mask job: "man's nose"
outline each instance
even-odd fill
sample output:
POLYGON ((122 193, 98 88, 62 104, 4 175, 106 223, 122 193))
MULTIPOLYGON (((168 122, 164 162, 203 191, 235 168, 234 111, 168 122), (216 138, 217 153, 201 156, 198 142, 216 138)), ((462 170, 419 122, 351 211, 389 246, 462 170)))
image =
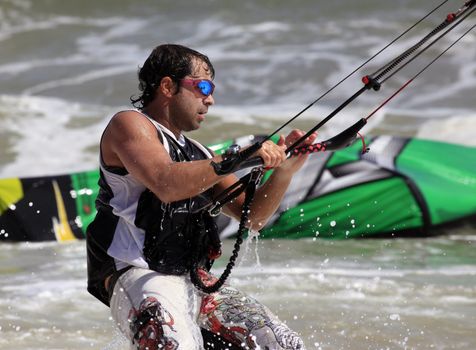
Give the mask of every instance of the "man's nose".
POLYGON ((213 95, 210 95, 206 96, 203 100, 204 104, 210 106, 214 104, 215 103, 213 95))

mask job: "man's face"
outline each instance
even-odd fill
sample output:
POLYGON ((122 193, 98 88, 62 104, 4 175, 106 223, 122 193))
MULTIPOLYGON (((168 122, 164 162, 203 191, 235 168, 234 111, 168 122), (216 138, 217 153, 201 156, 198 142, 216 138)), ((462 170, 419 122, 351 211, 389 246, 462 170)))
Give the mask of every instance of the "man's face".
MULTIPOLYGON (((201 91, 197 85, 198 81, 202 79, 211 80, 210 72, 207 65, 202 61, 194 59, 193 64, 192 74, 185 77, 186 81, 178 83, 178 93, 173 96, 170 102, 170 121, 176 131, 191 131, 200 128, 200 123, 204 121, 208 111, 208 107, 214 104, 214 99, 212 95, 205 96, 201 91)), ((206 92, 206 88, 201 90, 206 92)))

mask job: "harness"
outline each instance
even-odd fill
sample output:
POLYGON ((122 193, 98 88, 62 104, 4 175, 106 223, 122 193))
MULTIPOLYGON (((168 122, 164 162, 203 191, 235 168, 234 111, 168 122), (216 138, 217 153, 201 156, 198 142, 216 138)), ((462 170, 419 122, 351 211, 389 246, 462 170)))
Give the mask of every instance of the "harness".
MULTIPOLYGON (((214 259, 220 256, 221 243, 218 234, 218 229, 214 219, 206 210, 196 210, 211 200, 211 189, 194 197, 170 203, 164 203, 148 189, 139 198, 137 212, 142 214, 136 217, 135 225, 145 230, 145 238, 143 252, 146 261, 151 269, 161 273, 180 275, 186 273, 191 270, 192 266, 199 266, 208 270, 211 268, 214 259)), ((204 153, 191 142, 187 141, 188 151, 167 134, 163 133, 169 144, 169 153, 172 159, 177 162, 189 161, 193 159, 206 159, 204 153)))

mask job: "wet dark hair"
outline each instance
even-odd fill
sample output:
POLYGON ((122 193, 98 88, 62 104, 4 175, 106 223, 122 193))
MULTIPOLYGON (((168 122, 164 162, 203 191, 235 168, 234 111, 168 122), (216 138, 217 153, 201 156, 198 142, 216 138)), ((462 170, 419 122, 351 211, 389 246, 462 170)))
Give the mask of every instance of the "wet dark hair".
POLYGON ((138 96, 131 96, 132 105, 141 110, 144 108, 154 99, 156 90, 159 86, 162 79, 167 76, 177 83, 186 76, 192 74, 193 65, 193 61, 197 59, 205 63, 208 67, 210 74, 213 80, 215 72, 212 64, 207 56, 185 46, 174 44, 165 44, 156 47, 149 56, 139 70, 138 74, 139 82, 139 89, 142 93, 138 96))

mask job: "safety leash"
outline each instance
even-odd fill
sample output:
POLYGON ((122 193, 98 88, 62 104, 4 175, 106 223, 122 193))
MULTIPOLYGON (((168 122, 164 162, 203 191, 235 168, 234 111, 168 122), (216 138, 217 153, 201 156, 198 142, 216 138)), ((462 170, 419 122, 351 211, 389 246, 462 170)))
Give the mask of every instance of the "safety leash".
POLYGON ((247 227, 250 210, 251 205, 253 201, 256 189, 260 182, 264 172, 262 168, 254 168, 250 173, 249 180, 245 187, 245 197, 242 209, 242 214, 240 220, 239 227, 233 251, 228 263, 224 271, 218 279, 217 281, 212 284, 206 284, 200 276, 199 271, 200 268, 198 259, 196 259, 190 271, 191 282, 199 289, 206 293, 213 293, 219 290, 223 285, 229 276, 236 262, 244 236, 247 231, 247 227))

